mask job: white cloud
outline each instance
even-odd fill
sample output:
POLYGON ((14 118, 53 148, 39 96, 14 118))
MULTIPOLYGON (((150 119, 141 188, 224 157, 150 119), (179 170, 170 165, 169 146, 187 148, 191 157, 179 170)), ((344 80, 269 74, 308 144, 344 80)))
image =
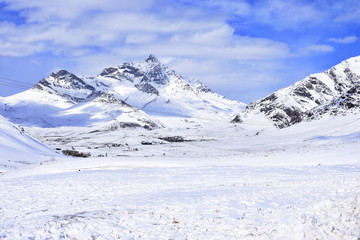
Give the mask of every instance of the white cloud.
POLYGON ((266 0, 256 1, 234 0, 224 0, 220 1, 212 0, 199 1, 210 8, 215 8, 219 11, 228 15, 245 17, 247 22, 264 24, 278 30, 293 29, 306 28, 311 27, 324 21, 324 17, 328 17, 330 14, 324 11, 324 4, 317 0, 312 1, 292 0, 266 0))
POLYGON ((330 38, 329 41, 342 44, 347 44, 356 42, 359 39, 355 36, 345 36, 347 37, 339 38, 330 38))
POLYGON ((2 0, 8 4, 6 9, 21 11, 21 14, 26 17, 28 22, 41 22, 56 18, 64 20, 73 20, 88 14, 95 14, 101 12, 107 12, 119 9, 122 9, 123 11, 142 10, 149 8, 154 2, 154 0, 131 0, 133 1, 121 0, 114 1, 112 0, 50 0, 52 1, 36 0, 29 1, 27 0, 2 0))
MULTIPOLYGON (((266 39, 236 36, 233 28, 228 25, 225 20, 208 16, 204 19, 192 13, 187 13, 189 17, 185 18, 181 15, 169 16, 168 10, 163 13, 149 11, 153 6, 148 3, 137 8, 135 4, 129 4, 125 6, 116 3, 110 4, 109 0, 103 2, 99 0, 92 0, 88 2, 78 1, 65 1, 56 0, 51 3, 35 0, 30 2, 23 0, 15 0, 9 3, 8 8, 24 11, 24 15, 28 17, 29 22, 23 25, 6 24, 6 30, 1 35, 6 41, 19 45, 30 45, 37 46, 42 43, 45 51, 74 56, 88 55, 91 50, 98 53, 115 53, 127 56, 137 55, 142 56, 155 51, 159 55, 173 57, 213 58, 222 59, 263 59, 282 58, 290 56, 289 50, 286 44, 266 39), (47 20, 34 22, 34 15, 37 20, 45 19, 47 20)), ((165 8, 175 9, 180 7, 167 4, 165 8)), ((30 51, 25 51, 23 55, 33 53, 30 51)), ((159 0, 156 3, 164 3, 159 0)), ((187 8, 182 11, 187 12, 187 8)))
POLYGON ((126 36, 125 42, 129 44, 147 44, 152 43, 157 39, 157 35, 155 34, 151 34, 135 33, 131 33, 126 36))
POLYGON ((281 0, 266 0, 264 1, 259 1, 254 5, 253 14, 257 22, 264 23, 272 26, 276 29, 293 29, 304 28, 310 27, 323 21, 326 12, 322 11, 310 2, 306 2, 294 0, 287 1, 281 0))
POLYGON ((326 53, 334 51, 334 48, 332 46, 324 44, 314 44, 316 45, 312 45, 304 47, 298 50, 299 51, 295 54, 299 56, 309 55, 313 53, 326 53))
POLYGON ((333 4, 331 4, 332 8, 332 10, 335 14, 334 15, 334 22, 339 23, 349 22, 353 22, 360 23, 360 3, 359 1, 349 0, 343 0, 337 2, 333 4))
POLYGON ((43 44, 39 43, 35 44, 17 43, 8 42, 2 41, 0 39, 0 56, 20 57, 29 55, 42 51, 44 48, 43 44))
POLYGON ((178 39, 175 41, 165 43, 160 41, 156 43, 144 46, 128 46, 125 48, 119 48, 115 49, 116 53, 122 56, 143 56, 150 52, 160 56, 175 57, 179 58, 186 57, 191 57, 195 59, 202 59, 213 58, 219 61, 224 60, 251 60, 264 59, 271 60, 269 59, 288 58, 290 55, 287 45, 273 41, 261 39, 249 38, 243 37, 245 38, 240 38, 226 45, 214 46, 204 44, 200 44, 192 42, 182 42, 178 39))
POLYGON ((221 10, 222 11, 227 12, 231 12, 231 14, 234 14, 243 16, 245 15, 246 16, 250 14, 251 12, 251 5, 245 1, 241 0, 229 0, 225 1, 211 0, 207 0, 202 2, 204 4, 211 8, 220 8, 221 10))

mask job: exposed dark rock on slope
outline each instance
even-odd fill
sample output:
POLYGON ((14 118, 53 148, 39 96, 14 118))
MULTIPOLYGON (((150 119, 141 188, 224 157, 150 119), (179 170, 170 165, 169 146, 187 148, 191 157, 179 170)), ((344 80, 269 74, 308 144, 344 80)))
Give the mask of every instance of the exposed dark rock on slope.
POLYGON ((259 114, 263 115, 268 119, 273 122, 276 127, 281 128, 287 127, 305 120, 312 119, 319 117, 326 113, 333 113, 347 109, 359 109, 359 102, 358 93, 360 77, 360 57, 354 57, 342 62, 323 73, 313 74, 298 82, 288 87, 275 92, 262 99, 253 102, 247 106, 244 111, 235 116, 233 122, 237 119, 245 119, 248 114, 259 114))

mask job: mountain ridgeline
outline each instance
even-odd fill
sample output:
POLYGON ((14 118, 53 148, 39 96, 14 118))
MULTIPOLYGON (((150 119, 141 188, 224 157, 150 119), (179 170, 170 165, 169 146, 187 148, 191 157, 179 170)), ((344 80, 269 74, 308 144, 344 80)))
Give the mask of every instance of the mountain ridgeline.
POLYGON ((360 57, 350 58, 322 73, 313 74, 287 88, 281 89, 261 99, 246 105, 240 102, 230 100, 214 92, 198 80, 182 76, 159 61, 154 55, 150 55, 145 61, 134 63, 124 63, 118 66, 105 68, 96 76, 88 77, 78 76, 65 70, 61 70, 41 80, 31 89, 12 96, 0 99, 0 114, 14 123, 26 126, 51 127, 70 126, 92 127, 97 126, 103 129, 134 128, 156 129, 165 127, 164 118, 188 118, 213 121, 256 124, 265 122, 278 128, 284 128, 305 121, 310 121, 328 115, 335 115, 359 112, 360 88, 360 57))
POLYGON ((322 73, 313 74, 298 82, 286 88, 277 91, 261 99, 251 103, 242 111, 233 118, 232 122, 237 123, 245 121, 249 115, 261 115, 268 119, 278 128, 284 128, 303 121, 308 121, 320 118, 325 115, 331 115, 344 114, 348 112, 359 112, 360 88, 360 57, 354 57, 342 62, 326 71, 322 73))
POLYGON ((70 126, 111 126, 111 130, 116 126, 142 127, 148 129, 163 128, 164 124, 160 122, 159 117, 172 117, 210 119, 219 119, 226 122, 235 114, 244 108, 245 104, 235 101, 231 101, 216 93, 196 79, 184 77, 160 62, 154 55, 150 55, 145 61, 134 63, 124 63, 118 66, 105 68, 97 76, 89 77, 78 76, 65 70, 61 70, 39 81, 33 88, 15 95, 0 100, 0 114, 15 123, 27 126, 49 127, 70 126))

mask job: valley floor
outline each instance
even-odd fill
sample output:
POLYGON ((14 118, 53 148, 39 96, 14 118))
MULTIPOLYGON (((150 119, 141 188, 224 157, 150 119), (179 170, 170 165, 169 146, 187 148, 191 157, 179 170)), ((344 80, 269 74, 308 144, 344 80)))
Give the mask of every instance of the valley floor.
MULTIPOLYGON (((239 126, 218 127, 210 131, 191 129, 187 131, 173 130, 145 134, 136 131, 123 133, 108 133, 108 137, 82 134, 83 139, 62 143, 67 148, 73 147, 78 150, 89 151, 95 156, 106 153, 108 157, 74 158, 56 157, 46 162, 34 164, 22 168, 6 170, 0 177, 0 239, 186 239, 360 239, 360 129, 355 118, 342 123, 341 127, 335 121, 333 126, 317 124, 317 130, 314 134, 315 125, 303 124, 288 130, 259 132, 239 126), (159 135, 181 135, 194 141, 160 144, 159 135), (105 148, 94 148, 89 146, 103 146, 108 142, 123 144, 105 148), (142 141, 152 142, 152 145, 142 145, 142 141), (93 145, 88 145, 90 135, 93 145)), ((69 139, 80 136, 69 129, 62 130, 69 139)), ((55 148, 59 142, 43 136, 55 148)), ((40 130, 34 129, 33 134, 41 135, 40 130)))
POLYGON ((213 166, 161 167, 149 167, 125 166, 116 170, 89 170, 83 169, 43 175, 39 174, 29 175, 20 172, 3 176, 0 183, 0 239, 358 239, 360 232, 360 165, 349 165, 286 167, 224 166, 218 164, 213 166))

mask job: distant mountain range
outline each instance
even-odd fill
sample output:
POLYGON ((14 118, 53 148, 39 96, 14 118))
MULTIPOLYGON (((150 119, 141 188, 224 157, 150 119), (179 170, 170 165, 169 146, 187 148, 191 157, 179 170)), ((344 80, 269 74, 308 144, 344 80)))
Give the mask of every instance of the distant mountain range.
POLYGON ((132 127, 139 127, 147 129, 154 129, 166 127, 162 119, 168 117, 202 119, 238 123, 250 123, 265 122, 278 128, 284 128, 303 121, 309 121, 320 118, 325 115, 345 114, 349 112, 358 112, 359 108, 360 62, 360 57, 351 58, 322 73, 313 74, 287 88, 281 89, 261 99, 248 104, 230 100, 214 92, 198 80, 182 76, 161 63, 154 55, 150 55, 145 61, 136 63, 124 63, 118 66, 106 68, 96 76, 90 77, 78 76, 65 70, 54 73, 38 82, 33 88, 18 94, 0 99, 0 114, 14 123, 26 126, 51 127, 70 126, 79 126, 83 127, 96 126, 112 129, 132 127))

